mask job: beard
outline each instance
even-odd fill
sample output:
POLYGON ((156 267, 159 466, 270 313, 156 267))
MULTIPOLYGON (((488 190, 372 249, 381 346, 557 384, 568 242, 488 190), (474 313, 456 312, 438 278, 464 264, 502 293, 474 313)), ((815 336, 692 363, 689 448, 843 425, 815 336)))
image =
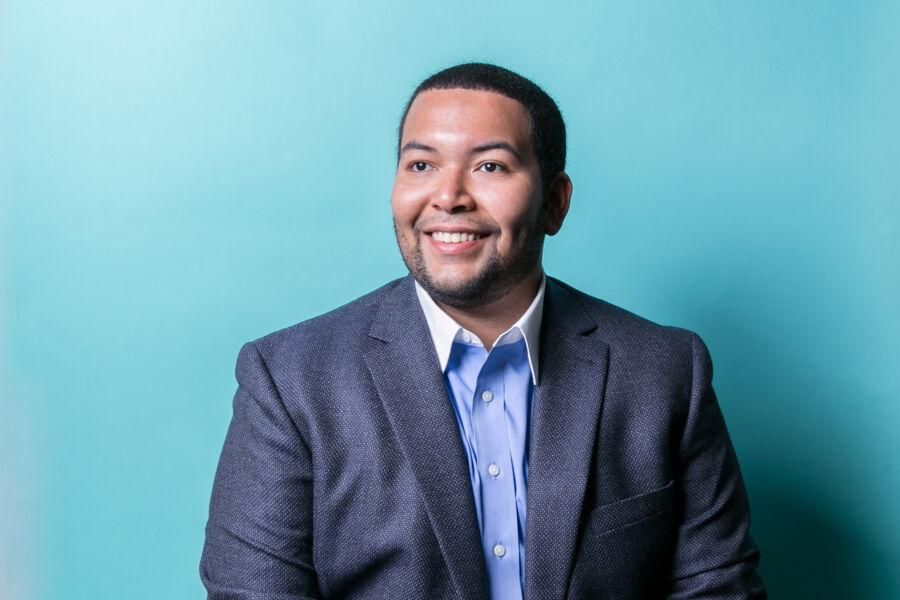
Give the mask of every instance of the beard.
POLYGON ((467 309, 489 304, 503 297, 533 272, 536 267, 540 265, 544 238, 544 218, 542 218, 528 234, 524 242, 508 256, 501 256, 493 244, 489 249, 484 266, 473 276, 465 280, 453 282, 441 282, 434 274, 429 272, 422 249, 422 236, 427 235, 418 231, 416 239, 407 239, 394 222, 395 235, 404 261, 411 275, 434 300, 440 303, 460 309, 467 309))

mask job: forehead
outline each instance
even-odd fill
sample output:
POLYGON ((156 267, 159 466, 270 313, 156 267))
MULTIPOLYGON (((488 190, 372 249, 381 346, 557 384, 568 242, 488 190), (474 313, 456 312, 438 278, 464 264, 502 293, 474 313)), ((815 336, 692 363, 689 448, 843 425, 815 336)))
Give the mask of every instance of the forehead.
POLYGON ((454 89, 437 89, 421 92, 413 102, 407 114, 402 133, 402 144, 409 140, 452 143, 457 142, 473 142, 486 139, 502 139, 523 149, 530 148, 531 125, 527 109, 516 100, 495 92, 478 90, 454 89))

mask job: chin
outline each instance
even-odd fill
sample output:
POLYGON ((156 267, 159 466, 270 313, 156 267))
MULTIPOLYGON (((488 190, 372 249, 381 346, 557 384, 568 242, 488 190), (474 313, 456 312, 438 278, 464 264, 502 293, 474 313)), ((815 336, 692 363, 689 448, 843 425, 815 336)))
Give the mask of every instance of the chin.
POLYGON ((474 279, 440 279, 429 277, 425 281, 419 280, 420 284, 429 292, 445 297, 458 297, 462 300, 475 295, 473 288, 474 279))
POLYGON ((430 284, 430 285, 447 293, 451 293, 455 290, 461 293, 470 287, 479 280, 478 274, 462 274, 428 271, 425 278, 430 284))
POLYGON ((462 309, 482 306, 495 300, 502 296, 505 292, 504 288, 490 279, 483 276, 474 275, 466 277, 447 277, 437 278, 426 272, 425 277, 414 276, 422 287, 426 290, 433 299, 440 303, 462 309))

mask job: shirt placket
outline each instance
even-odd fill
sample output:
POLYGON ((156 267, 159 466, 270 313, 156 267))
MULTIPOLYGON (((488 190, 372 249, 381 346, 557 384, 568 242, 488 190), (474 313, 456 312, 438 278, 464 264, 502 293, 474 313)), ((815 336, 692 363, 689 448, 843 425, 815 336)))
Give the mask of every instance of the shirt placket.
POLYGON ((492 598, 521 597, 511 591, 520 589, 518 524, 514 482, 506 422, 506 386, 504 378, 505 364, 509 359, 506 347, 495 347, 489 355, 478 376, 473 402, 473 422, 481 488, 482 513, 485 517, 482 526, 482 540, 485 557, 495 575, 491 580, 492 598))

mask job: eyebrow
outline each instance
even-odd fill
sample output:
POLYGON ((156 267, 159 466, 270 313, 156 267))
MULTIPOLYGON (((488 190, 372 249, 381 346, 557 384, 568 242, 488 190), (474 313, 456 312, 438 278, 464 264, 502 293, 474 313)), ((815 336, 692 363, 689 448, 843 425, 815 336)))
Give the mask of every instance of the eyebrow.
POLYGON ((503 150, 508 152, 514 156, 519 162, 522 162, 522 158, 518 151, 513 146, 506 142, 498 141, 494 142, 491 142, 477 146, 471 150, 471 154, 477 154, 492 150, 503 150))
MULTIPOLYGON (((522 162, 522 158, 519 152, 513 146, 506 142, 499 141, 482 144, 471 149, 469 154, 478 154, 492 150, 503 150, 510 153, 520 162, 522 162)), ((414 141, 410 141, 402 146, 400 150, 401 155, 410 150, 418 150, 431 153, 438 153, 436 148, 414 141)))
POLYGON ((413 150, 418 150, 433 153, 437 153, 436 149, 430 146, 413 141, 410 141, 402 146, 400 150, 401 155, 408 151, 413 150))

